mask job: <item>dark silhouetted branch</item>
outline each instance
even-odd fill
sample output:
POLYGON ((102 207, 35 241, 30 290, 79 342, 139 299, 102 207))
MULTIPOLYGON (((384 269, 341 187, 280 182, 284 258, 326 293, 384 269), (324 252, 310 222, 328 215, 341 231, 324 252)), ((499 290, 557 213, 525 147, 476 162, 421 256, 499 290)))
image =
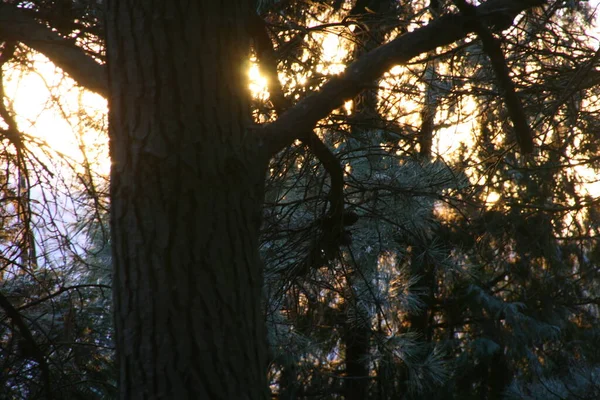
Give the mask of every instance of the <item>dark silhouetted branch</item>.
POLYGON ((454 2, 462 14, 470 19, 473 29, 481 41, 484 51, 489 58, 510 117, 513 125, 518 145, 523 153, 528 154, 533 151, 533 136, 521 103, 509 74, 509 70, 502 50, 498 42, 484 24, 479 21, 475 6, 469 4, 464 0, 454 0, 454 2))
POLYGON ((461 14, 450 14, 440 17, 423 27, 399 37, 389 43, 369 52, 348 66, 344 73, 331 79, 317 92, 305 98, 286 112, 276 121, 263 127, 259 132, 263 135, 261 141, 270 155, 274 154, 300 137, 305 132, 312 129, 318 121, 327 116, 333 110, 341 106, 343 102, 354 97, 369 83, 381 76, 393 66, 405 63, 417 56, 438 47, 451 44, 474 31, 473 22, 475 20, 494 29, 501 29, 509 26, 517 15, 524 10, 545 4, 543 0, 490 0, 475 9, 475 16, 471 17, 461 14))

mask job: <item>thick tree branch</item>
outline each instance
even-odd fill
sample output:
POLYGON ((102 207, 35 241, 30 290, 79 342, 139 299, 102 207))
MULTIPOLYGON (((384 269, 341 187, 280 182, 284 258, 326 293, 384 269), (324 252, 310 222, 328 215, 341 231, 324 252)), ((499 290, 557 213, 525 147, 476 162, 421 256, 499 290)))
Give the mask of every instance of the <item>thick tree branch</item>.
POLYGON ((56 65, 65 71, 72 78, 82 86, 107 98, 107 86, 105 68, 88 55, 81 49, 66 40, 49 28, 39 23, 19 9, 7 4, 0 4, 0 34, 3 38, 20 42, 45 55, 56 65))
MULTIPOLYGON (((271 101, 278 116, 282 114, 293 106, 292 102, 286 98, 278 78, 277 65, 277 57, 273 47, 271 39, 268 34, 266 24, 257 14, 253 19, 252 24, 256 50, 259 61, 266 79, 271 101)), ((319 160, 330 175, 331 183, 331 189, 329 197, 330 205, 330 212, 340 216, 340 222, 343 209, 343 170, 338 159, 311 129, 301 133, 298 137, 313 153, 319 160)))
MULTIPOLYGON (((344 217, 343 169, 338 159, 311 129, 300 134, 299 138, 319 160, 330 176, 331 186, 328 197, 330 207, 326 217, 320 218, 321 236, 310 246, 309 255, 303 265, 302 271, 295 271, 296 275, 307 273, 311 267, 321 266, 324 261, 321 255, 323 246, 327 245, 336 249, 343 244, 344 234, 344 225, 349 225, 357 221, 350 222, 350 217, 344 217)), ((272 41, 268 34, 267 27, 262 19, 257 15, 252 17, 253 37, 255 44, 255 48, 262 72, 267 81, 267 88, 270 94, 270 99, 278 116, 282 114, 293 106, 292 102, 285 96, 277 73, 277 58, 272 41)))
MULTIPOLYGON (((475 9, 475 17, 462 14, 452 14, 443 16, 421 28, 401 36, 391 42, 368 53, 350 65, 343 74, 332 79, 322 87, 320 91, 310 95, 288 110, 276 121, 258 130, 267 155, 272 155, 313 129, 317 122, 328 115, 345 101, 354 97, 368 84, 395 65, 402 64, 423 53, 454 42, 473 32, 474 21, 495 30, 508 28, 518 14, 527 9, 545 4, 545 0, 489 0, 475 9)), ((22 42, 45 55, 66 72, 81 85, 105 97, 108 93, 105 68, 79 48, 13 6, 5 4, 0 4, 0 34, 8 39, 22 42)))
POLYGON ((262 128, 261 132, 270 154, 274 154, 300 137, 302 133, 313 128, 319 120, 326 117, 330 112, 358 94, 367 82, 371 82, 395 65, 402 64, 423 53, 454 42, 473 32, 473 22, 477 21, 494 29, 503 29, 508 27, 519 13, 527 9, 545 4, 545 0, 489 0, 475 9, 475 17, 461 14, 451 14, 440 17, 429 24, 412 32, 402 35, 391 42, 368 53, 348 66, 344 73, 328 82, 317 92, 305 98, 285 113, 276 121, 262 128))
POLYGON ((510 72, 500 45, 486 26, 477 20, 476 10, 475 6, 469 4, 464 0, 454 0, 454 2, 463 15, 473 18, 473 28, 481 41, 484 51, 487 55, 490 61, 510 117, 512 121, 518 145, 523 153, 528 154, 533 151, 533 136, 519 98, 516 93, 514 85, 510 77, 510 72))

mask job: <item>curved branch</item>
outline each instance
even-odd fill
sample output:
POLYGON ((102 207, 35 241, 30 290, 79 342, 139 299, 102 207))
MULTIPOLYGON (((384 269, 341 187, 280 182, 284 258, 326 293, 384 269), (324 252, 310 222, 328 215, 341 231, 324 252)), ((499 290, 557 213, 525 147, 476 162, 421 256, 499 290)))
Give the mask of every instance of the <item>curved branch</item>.
MULTIPOLYGON (((317 92, 307 97, 281 115, 278 120, 257 130, 259 142, 265 145, 264 150, 270 157, 295 140, 305 137, 307 131, 312 131, 317 122, 342 105, 344 101, 353 98, 370 82, 378 78, 395 65, 402 64, 423 53, 454 42, 475 31, 472 24, 476 21, 495 30, 508 28, 518 14, 527 9, 545 4, 545 0, 489 0, 476 8, 474 17, 462 14, 451 14, 440 17, 427 25, 412 32, 405 34, 386 44, 366 54, 350 65, 343 74, 330 80, 317 92)), ((0 35, 21 42, 42 53, 84 87, 106 97, 108 92, 105 68, 79 48, 12 5, 0 4, 0 35)))
POLYGON ((490 61, 510 117, 512 121, 518 145, 524 154, 530 154, 533 150, 533 136, 519 98, 516 93, 513 81, 510 77, 508 67, 503 53, 499 44, 487 27, 477 20, 476 7, 469 4, 464 0, 454 0, 455 4, 462 14, 473 19, 473 29, 481 41, 483 49, 490 61))
MULTIPOLYGON (((313 266, 322 261, 321 250, 324 244, 336 249, 343 243, 344 215, 343 169, 339 161, 331 151, 320 139, 311 128, 301 133, 298 138, 318 158, 330 177, 331 185, 328 197, 330 207, 327 213, 327 217, 321 218, 321 222, 327 220, 329 224, 321 224, 321 235, 313 244, 309 250, 309 254, 302 270, 296 271, 296 275, 303 275, 313 266)), ((266 79, 271 101, 277 114, 280 115, 293 106, 291 102, 285 95, 279 80, 277 70, 277 57, 265 23, 259 15, 251 16, 252 35, 255 43, 255 48, 263 74, 266 79)))
POLYGON ((45 55, 56 65, 65 71, 72 78, 82 86, 105 97, 108 95, 106 74, 104 66, 98 63, 80 48, 63 38, 57 33, 41 24, 21 10, 9 4, 0 4, 0 35, 5 38, 20 42, 45 55))
MULTIPOLYGON (((257 15, 252 17, 253 37, 255 41, 255 45, 258 58, 267 82, 267 88, 270 94, 270 98, 276 112, 279 116, 292 107, 291 101, 286 98, 278 78, 277 67, 277 57, 273 47, 271 39, 268 34, 267 27, 262 19, 257 15)), ((311 150, 322 164, 330 176, 331 182, 331 189, 329 195, 330 209, 329 211, 331 216, 340 216, 340 221, 344 206, 343 201, 343 169, 339 161, 331 151, 310 128, 300 133, 297 138, 311 150)))
POLYGON ((348 66, 344 73, 330 80, 317 92, 307 97, 286 112, 276 121, 259 130, 270 154, 274 154, 300 137, 302 133, 313 128, 319 120, 326 117, 334 109, 341 106, 345 100, 351 99, 361 91, 367 83, 379 77, 395 65, 403 64, 417 56, 438 47, 451 44, 473 32, 473 22, 478 21, 485 26, 490 26, 496 29, 502 29, 510 25, 516 16, 524 10, 545 4, 545 0, 489 0, 475 9, 475 17, 462 14, 451 14, 440 17, 427 25, 412 32, 400 36, 389 43, 366 54, 348 66))

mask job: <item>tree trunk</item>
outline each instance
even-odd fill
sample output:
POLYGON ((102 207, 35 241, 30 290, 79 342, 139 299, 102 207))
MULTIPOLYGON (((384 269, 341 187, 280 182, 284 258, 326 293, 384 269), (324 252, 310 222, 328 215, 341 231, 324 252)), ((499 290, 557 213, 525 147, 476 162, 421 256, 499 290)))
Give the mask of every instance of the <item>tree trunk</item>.
POLYGON ((110 93, 109 135, 113 165, 111 179, 115 315, 117 355, 120 366, 120 394, 122 399, 266 399, 266 343, 261 308, 262 271, 258 250, 258 237, 265 171, 268 158, 258 152, 259 147, 248 131, 250 118, 245 64, 248 58, 246 18, 253 11, 245 1, 192 2, 177 0, 138 2, 131 0, 112 0, 107 5, 107 47, 110 93))

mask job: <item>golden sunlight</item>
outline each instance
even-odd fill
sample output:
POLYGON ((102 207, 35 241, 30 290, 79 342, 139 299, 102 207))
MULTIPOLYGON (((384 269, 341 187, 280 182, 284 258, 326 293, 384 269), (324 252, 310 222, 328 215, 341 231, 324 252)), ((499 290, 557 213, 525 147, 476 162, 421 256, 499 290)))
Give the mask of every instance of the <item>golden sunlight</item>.
POLYGON ((317 67, 317 72, 326 75, 336 75, 341 73, 345 70, 346 66, 343 62, 348 52, 348 49, 344 47, 339 34, 327 32, 313 35, 319 40, 322 40, 322 47, 323 51, 322 62, 317 67))
POLYGON ((255 60, 251 60, 251 63, 248 74, 249 78, 249 87, 253 96, 258 99, 263 100, 267 100, 269 97, 269 93, 267 89, 268 85, 267 79, 260 74, 259 67, 255 60))
POLYGON ((492 191, 487 194, 487 195, 485 203, 488 206, 494 205, 501 197, 501 196, 499 193, 492 191))
POLYGON ((6 94, 13 102, 7 106, 14 112, 18 127, 29 139, 42 144, 45 150, 39 151, 33 148, 29 149, 42 159, 52 158, 45 151, 49 149, 61 157, 67 159, 77 172, 83 172, 76 167, 88 162, 94 172, 107 176, 110 170, 110 163, 108 153, 108 139, 106 133, 107 104, 105 98, 80 88, 57 67, 45 57, 36 53, 32 58, 32 69, 13 68, 6 71, 6 94))

